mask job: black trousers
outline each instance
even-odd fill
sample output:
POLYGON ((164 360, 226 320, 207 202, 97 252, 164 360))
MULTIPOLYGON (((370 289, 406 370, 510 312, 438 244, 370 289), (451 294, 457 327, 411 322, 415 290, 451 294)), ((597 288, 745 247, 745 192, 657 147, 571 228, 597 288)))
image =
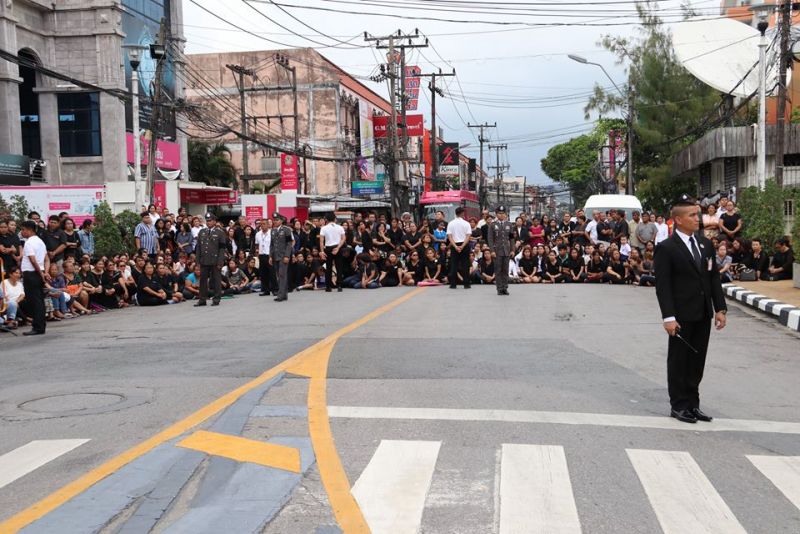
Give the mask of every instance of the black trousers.
POLYGON ((669 337, 667 366, 668 376, 668 389, 672 408, 677 411, 693 408, 699 408, 699 386, 703 376, 706 357, 712 323, 712 319, 708 318, 701 321, 693 322, 680 322, 680 335, 699 353, 695 354, 681 339, 674 336, 669 337))
POLYGON ((332 278, 333 268, 335 264, 337 274, 336 287, 340 288, 344 287, 342 274, 343 272, 343 263, 341 255, 341 249, 339 250, 339 254, 333 254, 333 250, 337 247, 325 247, 326 261, 326 289, 333 289, 332 278))
MULTIPOLYGON (((469 247, 465 246, 459 253, 455 247, 451 247, 450 270, 448 280, 451 287, 457 287, 458 283, 458 274, 461 274, 464 287, 470 287, 471 285, 469 274, 469 247)), ((462 243, 457 243, 458 247, 462 245, 462 243)))
POLYGON ((213 301, 220 301, 222 295, 221 284, 221 274, 220 267, 213 265, 201 265, 201 269, 199 295, 199 300, 204 301, 208 299, 209 283, 209 277, 211 281, 211 289, 213 292, 213 301))
POLYGON ((44 283, 41 276, 34 271, 23 272, 23 286, 25 293, 25 301, 28 305, 28 309, 32 319, 32 328, 34 331, 45 332, 46 328, 46 316, 44 300, 44 283))
POLYGON ((274 266, 269 264, 269 255, 259 254, 259 275, 261 282, 261 292, 266 293, 276 293, 278 289, 277 279, 274 266))

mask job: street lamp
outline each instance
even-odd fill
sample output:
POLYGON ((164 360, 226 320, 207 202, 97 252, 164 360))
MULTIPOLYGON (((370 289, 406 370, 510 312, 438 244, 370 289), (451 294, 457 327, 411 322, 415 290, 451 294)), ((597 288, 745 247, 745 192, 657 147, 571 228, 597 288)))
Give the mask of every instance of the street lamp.
POLYGON ((758 71, 759 77, 759 104, 758 121, 757 144, 757 165, 756 170, 758 186, 762 191, 765 187, 766 183, 766 52, 768 45, 766 35, 766 31, 769 25, 769 17, 774 8, 773 4, 763 3, 751 7, 751 10, 758 19, 757 28, 760 32, 761 36, 758 47, 759 49, 758 71))
POLYGON ((122 46, 127 52, 132 71, 131 76, 132 110, 132 123, 134 152, 133 161, 135 188, 135 205, 137 210, 141 208, 144 204, 144 198, 142 185, 141 161, 142 157, 141 140, 139 135, 140 129, 139 104, 138 100, 139 84, 138 70, 141 60, 142 54, 147 48, 138 44, 127 44, 122 46))
POLYGON ((625 117, 628 131, 627 140, 627 169, 626 192, 629 196, 634 194, 633 163, 633 105, 630 90, 623 92, 606 70, 602 64, 591 62, 581 56, 573 54, 568 54, 568 57, 572 60, 585 65, 591 65, 599 67, 604 73, 622 97, 628 101, 628 109, 625 117))

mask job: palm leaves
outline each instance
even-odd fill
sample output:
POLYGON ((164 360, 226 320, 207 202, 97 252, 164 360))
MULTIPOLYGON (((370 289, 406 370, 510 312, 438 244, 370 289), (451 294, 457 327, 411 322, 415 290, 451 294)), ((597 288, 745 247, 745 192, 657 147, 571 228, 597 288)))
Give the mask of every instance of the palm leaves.
POLYGON ((212 186, 229 187, 235 187, 237 180, 237 170, 231 162, 231 150, 223 143, 209 143, 200 141, 190 140, 188 145, 189 167, 190 181, 202 182, 212 186))

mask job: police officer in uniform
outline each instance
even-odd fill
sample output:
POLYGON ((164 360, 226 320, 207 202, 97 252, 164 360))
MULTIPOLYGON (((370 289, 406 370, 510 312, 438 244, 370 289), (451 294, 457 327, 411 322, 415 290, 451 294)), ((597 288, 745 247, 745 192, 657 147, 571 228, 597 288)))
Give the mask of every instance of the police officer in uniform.
POLYGON ((497 219, 489 225, 488 234, 488 244, 496 264, 496 287, 498 295, 508 295, 509 259, 514 249, 515 233, 514 225, 508 220, 505 206, 501 205, 496 208, 497 219))
POLYGON ((225 255, 227 247, 227 237, 224 231, 216 225, 216 216, 210 212, 206 216, 207 226, 200 230, 197 238, 196 253, 196 261, 201 267, 199 300, 194 307, 206 306, 210 277, 213 294, 212 306, 218 306, 222 295, 221 284, 221 268, 225 260, 225 255))
POLYGON ((288 268, 293 249, 293 235, 291 230, 288 226, 284 225, 285 219, 280 213, 276 212, 273 215, 274 223, 271 236, 270 253, 269 261, 277 275, 278 295, 274 300, 278 302, 286 301, 288 298, 288 268))
POLYGON ((668 374, 668 388, 671 406, 670 416, 684 423, 710 422, 713 418, 700 410, 699 387, 703 375, 712 322, 718 331, 725 327, 727 309, 718 271, 715 264, 713 244, 700 233, 700 209, 695 200, 683 194, 672 206, 671 215, 676 224, 672 236, 659 244, 655 252, 656 293, 662 315, 664 328, 669 335, 667 368, 668 374))

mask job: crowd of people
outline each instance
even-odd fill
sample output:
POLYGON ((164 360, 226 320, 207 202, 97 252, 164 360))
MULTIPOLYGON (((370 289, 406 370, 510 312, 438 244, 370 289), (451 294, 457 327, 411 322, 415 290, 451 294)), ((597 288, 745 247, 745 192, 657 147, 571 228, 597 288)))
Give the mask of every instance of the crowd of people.
MULTIPOLYGON (((95 255, 92 220, 83 221, 79 228, 66 212, 45 221, 35 211, 28 215, 30 231, 18 227, 8 214, 0 214, 0 258, 2 269, 0 316, 5 327, 12 329, 30 321, 37 305, 25 292, 24 276, 41 276, 46 319, 52 322, 134 305, 155 306, 205 299, 203 262, 197 260, 198 239, 204 226, 224 234, 213 262, 219 270, 220 298, 231 298, 240 294, 279 295, 282 279, 291 291, 359 289, 422 285, 494 285, 498 272, 497 258, 488 244, 487 233, 495 217, 487 210, 465 222, 470 227, 462 247, 455 248, 448 235, 448 223, 441 211, 433 218, 416 221, 408 214, 394 219, 373 212, 359 213, 339 224, 333 217, 286 221, 278 215, 250 223, 243 217, 224 225, 216 219, 189 215, 183 207, 176 215, 149 205, 135 230, 136 254, 95 255), (42 263, 33 267, 23 251, 29 236, 37 236, 47 251, 42 263), (452 270, 454 255, 468 254, 467 270, 452 270), (279 255, 274 245, 276 227, 281 229, 279 255)), ((556 218, 521 215, 513 221, 513 235, 508 272, 509 282, 523 284, 583 283, 654 286, 654 248, 671 235, 670 221, 658 214, 633 212, 629 221, 623 211, 585 213, 580 210, 556 218)), ((724 281, 790 279, 794 257, 788 238, 774 243, 742 239, 743 220, 732 201, 723 200, 719 211, 713 203, 704 212, 701 231, 715 244, 717 266, 724 281)))

